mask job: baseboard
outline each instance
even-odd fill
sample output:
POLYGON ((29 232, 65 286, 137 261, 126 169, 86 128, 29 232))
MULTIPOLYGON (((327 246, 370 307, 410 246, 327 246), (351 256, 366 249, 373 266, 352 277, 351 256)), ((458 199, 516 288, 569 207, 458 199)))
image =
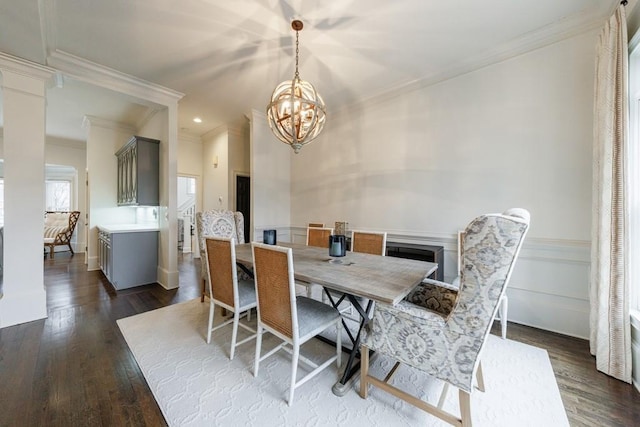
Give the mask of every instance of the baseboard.
POLYGON ((97 256, 91 256, 93 257, 88 257, 87 262, 87 271, 91 271, 100 270, 100 268, 97 256))
POLYGON ((631 341, 632 363, 632 381, 636 389, 640 392, 640 312, 634 310, 631 314, 631 341))
POLYGON ((167 290, 179 288, 179 274, 177 271, 171 272, 159 266, 158 265, 157 272, 157 281, 161 286, 167 290))
POLYGON ((85 252, 86 244, 84 243, 73 242, 71 243, 74 253, 76 254, 85 252))
POLYGON ((14 290, 5 290, 3 297, 0 301, 0 329, 3 328, 37 320, 47 318, 46 293, 43 287, 42 289, 20 290, 17 292, 10 292, 14 290))

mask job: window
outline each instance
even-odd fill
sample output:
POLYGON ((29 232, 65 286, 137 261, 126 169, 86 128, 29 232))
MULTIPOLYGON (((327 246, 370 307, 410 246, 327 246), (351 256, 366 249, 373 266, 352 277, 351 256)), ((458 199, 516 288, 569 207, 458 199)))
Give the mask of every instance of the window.
POLYGON ((71 211, 71 182, 63 180, 46 180, 46 198, 45 207, 47 211, 71 211))
POLYGON ((195 195, 196 189, 196 179, 194 178, 186 178, 187 180, 187 194, 190 195, 195 195))

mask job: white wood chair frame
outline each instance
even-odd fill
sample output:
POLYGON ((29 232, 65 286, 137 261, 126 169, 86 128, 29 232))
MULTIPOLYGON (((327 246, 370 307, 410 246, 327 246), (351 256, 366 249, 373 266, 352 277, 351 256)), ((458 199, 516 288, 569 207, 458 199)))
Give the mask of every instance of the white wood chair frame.
POLYGON ((291 376, 288 401, 288 405, 292 405, 295 389, 307 382, 335 361, 339 369, 341 365, 341 355, 342 351, 341 338, 342 325, 340 316, 336 317, 335 321, 320 325, 303 336, 299 336, 299 332, 292 250, 289 248, 252 242, 252 249, 254 260, 254 275, 256 283, 256 292, 259 300, 259 289, 258 282, 260 278, 259 270, 256 266, 255 249, 258 247, 287 254, 289 293, 293 336, 288 336, 261 322, 261 310, 260 303, 258 303, 258 321, 254 371, 254 376, 258 375, 260 362, 282 349, 286 351, 292 355, 291 376), (300 354, 300 346, 335 323, 337 336, 336 343, 336 354, 319 365, 300 354), (284 342, 262 356, 261 354, 262 336, 265 331, 270 332, 284 342), (302 362, 313 369, 302 378, 296 381, 298 362, 302 362))
POLYGON ((231 263, 230 269, 232 275, 234 304, 230 305, 216 298, 212 286, 212 265, 210 264, 207 269, 210 303, 208 324, 207 331, 207 344, 211 343, 211 336, 213 332, 229 324, 233 324, 231 345, 230 350, 230 360, 234 360, 235 348, 243 344, 256 338, 256 330, 245 324, 240 322, 241 317, 245 317, 250 320, 251 309, 257 307, 257 301, 240 306, 236 264, 235 243, 235 238, 205 237, 205 259, 201 261, 210 263, 208 246, 208 241, 220 241, 229 243, 231 263), (233 313, 233 316, 220 324, 215 326, 213 325, 215 309, 216 304, 217 305, 233 313), (237 343, 237 338, 238 326, 252 333, 253 334, 237 343))

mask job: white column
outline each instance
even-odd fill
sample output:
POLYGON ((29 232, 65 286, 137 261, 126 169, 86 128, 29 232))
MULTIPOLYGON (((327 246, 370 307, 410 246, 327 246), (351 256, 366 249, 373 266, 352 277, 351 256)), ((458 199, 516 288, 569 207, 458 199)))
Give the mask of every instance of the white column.
POLYGON ((33 75, 21 65, 18 70, 4 68, 1 61, 4 131, 4 191, 5 213, 4 236, 4 295, 0 302, 0 327, 5 327, 47 317, 46 296, 43 278, 43 239, 45 178, 44 173, 45 151, 45 121, 46 113, 45 98, 46 94, 45 83, 50 76, 46 70, 36 69, 33 75))
POLYGON ((177 186, 178 134, 177 101, 167 102, 167 142, 161 144, 160 164, 160 213, 159 217, 160 239, 159 251, 158 282, 167 289, 177 288, 179 284, 179 275, 177 263, 178 252, 177 245, 178 236, 177 229, 177 186))

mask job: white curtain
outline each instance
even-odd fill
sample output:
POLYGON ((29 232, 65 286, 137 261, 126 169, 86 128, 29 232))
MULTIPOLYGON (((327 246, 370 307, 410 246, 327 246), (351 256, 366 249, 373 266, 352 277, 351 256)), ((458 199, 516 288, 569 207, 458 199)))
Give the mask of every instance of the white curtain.
POLYGON ((625 8, 621 4, 606 24, 600 35, 597 48, 595 85, 593 167, 593 209, 590 299, 590 350, 596 357, 597 369, 620 380, 631 382, 632 365, 629 308, 630 300, 628 274, 629 208, 626 164, 628 149, 628 52, 625 8))

